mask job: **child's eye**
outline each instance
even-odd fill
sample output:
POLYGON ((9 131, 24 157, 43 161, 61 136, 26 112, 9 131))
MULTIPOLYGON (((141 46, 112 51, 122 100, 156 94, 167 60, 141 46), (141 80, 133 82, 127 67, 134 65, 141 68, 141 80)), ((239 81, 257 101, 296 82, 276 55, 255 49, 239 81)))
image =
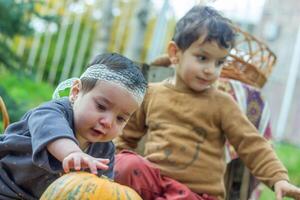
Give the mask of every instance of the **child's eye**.
POLYGON ((104 105, 98 103, 97 106, 98 109, 103 111, 107 109, 106 108, 104 105))
POLYGON ((217 66, 219 66, 223 65, 225 61, 223 60, 221 60, 217 62, 217 66))
POLYGON ((197 56, 198 60, 201 61, 205 61, 207 59, 206 56, 197 56))
POLYGON ((117 121, 121 123, 126 122, 126 119, 124 117, 120 116, 118 116, 117 119, 117 121))

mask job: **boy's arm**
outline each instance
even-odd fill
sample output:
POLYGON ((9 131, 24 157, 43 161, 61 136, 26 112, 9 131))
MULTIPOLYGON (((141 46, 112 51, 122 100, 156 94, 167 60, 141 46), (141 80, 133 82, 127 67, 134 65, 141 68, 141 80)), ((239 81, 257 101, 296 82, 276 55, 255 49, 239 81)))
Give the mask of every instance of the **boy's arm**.
POLYGON ((221 119, 221 127, 229 141, 233 145, 239 156, 252 173, 255 176, 261 181, 271 188, 277 182, 283 180, 289 181, 287 171, 280 161, 272 148, 270 143, 260 135, 257 130, 253 125, 243 113, 239 107, 233 99, 228 97, 229 98, 224 98, 222 102, 227 106, 219 109, 222 110, 221 119))
POLYGON ((75 142, 69 139, 65 138, 62 138, 55 140, 47 145, 47 148, 50 153, 57 159, 62 162, 63 168, 66 173, 70 171, 71 168, 74 168, 76 170, 81 170, 81 168, 89 168, 90 170, 93 174, 97 174, 97 169, 100 169, 104 170, 108 169, 107 163, 108 164, 109 163, 109 159, 105 159, 97 158, 91 156, 83 152, 75 142))

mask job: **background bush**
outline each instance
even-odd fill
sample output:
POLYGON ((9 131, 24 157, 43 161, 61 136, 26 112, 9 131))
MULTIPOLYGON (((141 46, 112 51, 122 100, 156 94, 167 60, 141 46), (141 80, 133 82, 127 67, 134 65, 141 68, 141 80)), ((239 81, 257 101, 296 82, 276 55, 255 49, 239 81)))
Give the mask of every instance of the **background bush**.
MULTIPOLYGON (((10 121, 13 122, 17 121, 26 111, 38 105, 43 102, 47 101, 51 99, 54 88, 50 84, 44 83, 38 83, 31 77, 19 74, 12 73, 8 71, 1 71, 0 78, 1 82, 0 83, 0 95, 3 99, 7 107, 8 113, 9 111, 10 121)), ((1 120, 1 127, 2 125, 2 118, 1 120)))

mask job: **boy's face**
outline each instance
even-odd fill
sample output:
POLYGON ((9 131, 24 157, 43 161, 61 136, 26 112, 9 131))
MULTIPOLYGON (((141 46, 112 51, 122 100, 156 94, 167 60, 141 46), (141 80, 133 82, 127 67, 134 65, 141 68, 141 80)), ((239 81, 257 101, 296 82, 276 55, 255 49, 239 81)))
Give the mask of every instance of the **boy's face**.
POLYGON ((98 81, 92 90, 86 93, 82 93, 80 81, 71 88, 70 99, 74 99, 73 111, 74 109, 74 120, 76 135, 76 137, 79 141, 80 145, 84 145, 90 142, 105 142, 110 141, 120 134, 129 118, 138 107, 138 103, 130 93, 125 89, 113 83, 105 81, 98 81))
POLYGON ((179 49, 176 54, 177 58, 176 73, 176 81, 175 85, 179 87, 187 87, 197 92, 203 91, 204 90, 212 85, 220 75, 222 69, 222 65, 226 58, 228 54, 228 50, 224 48, 220 48, 215 41, 202 42, 204 41, 200 38, 198 40, 192 43, 190 47, 183 51, 179 49))

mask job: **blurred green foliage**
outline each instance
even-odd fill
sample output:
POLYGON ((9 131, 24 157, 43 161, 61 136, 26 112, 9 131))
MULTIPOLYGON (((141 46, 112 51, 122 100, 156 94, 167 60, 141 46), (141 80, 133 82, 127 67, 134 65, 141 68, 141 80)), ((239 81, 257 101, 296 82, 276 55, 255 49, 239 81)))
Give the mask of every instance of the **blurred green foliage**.
POLYGON ((57 21, 57 16, 51 16, 47 15, 41 16, 37 10, 37 4, 43 4, 43 1, 27 0, 28 1, 5 0, 0 0, 0 64, 11 70, 15 70, 19 68, 20 65, 24 66, 25 62, 11 49, 10 43, 15 36, 28 36, 33 34, 34 30, 30 23, 33 17, 42 19, 46 21, 57 21))
POLYGON ((0 20, 0 33, 5 35, 9 37, 13 37, 18 34, 24 35, 31 34, 33 30, 32 29, 29 25, 29 21, 31 16, 31 14, 35 13, 34 5, 34 1, 30 0, 28 1, 0 0, 0 18, 4 20, 0 20))
POLYGON ((43 102, 47 101, 51 99, 54 88, 50 84, 44 83, 39 83, 35 82, 33 78, 28 76, 12 73, 8 71, 2 70, 0 76, 0 94, 4 101, 7 107, 9 114, 11 122, 17 121, 26 111, 38 105, 43 102))

